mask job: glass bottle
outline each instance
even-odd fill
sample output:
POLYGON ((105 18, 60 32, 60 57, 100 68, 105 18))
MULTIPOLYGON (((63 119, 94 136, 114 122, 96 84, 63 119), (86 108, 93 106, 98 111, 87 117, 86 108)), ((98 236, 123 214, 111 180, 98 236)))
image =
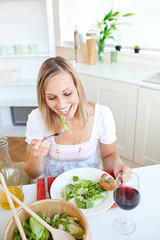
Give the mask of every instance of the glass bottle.
MULTIPOLYGON (((24 196, 22 188, 21 176, 19 171, 12 161, 9 155, 8 148, 8 138, 4 136, 0 136, 0 171, 3 175, 9 191, 16 196, 19 200, 23 201, 24 200, 24 196)), ((2 207, 4 209, 10 210, 10 207, 6 197, 6 194, 2 191, 0 189, 0 207, 2 207)), ((17 208, 19 205, 17 203, 13 201, 14 205, 17 208)))
POLYGON ((80 47, 79 40, 79 31, 77 26, 75 26, 74 33, 74 49, 75 57, 75 61, 78 62, 79 58, 79 45, 80 47))

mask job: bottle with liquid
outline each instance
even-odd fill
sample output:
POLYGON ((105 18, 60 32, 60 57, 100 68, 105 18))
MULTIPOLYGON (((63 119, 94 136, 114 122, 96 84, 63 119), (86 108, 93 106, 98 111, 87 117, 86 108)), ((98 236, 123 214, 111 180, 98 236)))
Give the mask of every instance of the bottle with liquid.
MULTIPOLYGON (((4 136, 0 136, 0 171, 3 175, 9 191, 16 196, 19 200, 24 201, 24 196, 22 188, 21 176, 19 171, 14 164, 11 159, 9 155, 8 148, 8 138, 4 136)), ((3 207, 1 208, 9 210, 11 209, 9 204, 5 193, 4 192, 0 190, 0 207, 3 207)), ((17 208, 19 205, 15 202, 13 201, 15 207, 17 208)))

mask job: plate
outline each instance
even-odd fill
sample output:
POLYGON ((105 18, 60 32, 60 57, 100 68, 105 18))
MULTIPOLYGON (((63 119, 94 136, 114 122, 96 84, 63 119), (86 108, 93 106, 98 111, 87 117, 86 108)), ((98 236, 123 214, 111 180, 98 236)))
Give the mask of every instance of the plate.
MULTIPOLYGON (((73 183, 72 177, 74 176, 78 176, 80 178, 91 180, 93 181, 98 179, 98 181, 103 173, 104 175, 104 171, 94 168, 77 168, 65 172, 58 176, 53 182, 50 189, 50 195, 52 199, 60 199, 64 200, 61 196, 63 189, 67 184, 72 183, 73 183)), ((93 208, 87 209, 81 209, 82 212, 87 216, 97 214, 106 210, 111 207, 114 203, 113 195, 113 191, 109 191, 105 193, 105 198, 99 202, 97 202, 93 208)), ((70 201, 72 203, 75 205, 77 205, 75 203, 70 201)))

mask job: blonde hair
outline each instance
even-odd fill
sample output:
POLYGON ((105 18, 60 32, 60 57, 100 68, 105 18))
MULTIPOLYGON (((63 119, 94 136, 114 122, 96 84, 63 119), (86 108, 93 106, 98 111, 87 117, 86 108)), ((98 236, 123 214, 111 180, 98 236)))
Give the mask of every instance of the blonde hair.
POLYGON ((79 99, 79 104, 77 110, 75 114, 77 116, 81 119, 82 125, 83 126, 85 125, 89 118, 89 114, 88 107, 89 106, 84 89, 78 75, 73 67, 68 61, 61 57, 57 57, 53 58, 50 58, 45 61, 44 62, 41 67, 38 74, 37 83, 37 96, 39 109, 46 127, 47 132, 49 133, 53 131, 53 129, 57 129, 60 128, 61 122, 60 117, 53 111, 49 108, 46 102, 45 95, 45 88, 47 83, 50 78, 54 76, 63 71, 66 71, 71 74, 74 83, 77 90, 78 95, 79 99))

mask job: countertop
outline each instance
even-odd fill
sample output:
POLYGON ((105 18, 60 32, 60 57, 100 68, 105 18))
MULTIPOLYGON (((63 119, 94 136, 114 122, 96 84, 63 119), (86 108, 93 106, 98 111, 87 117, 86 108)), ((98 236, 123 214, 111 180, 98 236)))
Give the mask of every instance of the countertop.
POLYGON ((158 90, 160 90, 160 84, 151 83, 142 81, 144 80, 160 71, 160 68, 156 67, 138 64, 132 63, 121 62, 113 63, 109 62, 97 63, 94 65, 90 65, 73 61, 71 63, 79 74, 90 75, 88 76, 98 77, 114 81, 117 81, 130 84, 153 89, 158 90))

